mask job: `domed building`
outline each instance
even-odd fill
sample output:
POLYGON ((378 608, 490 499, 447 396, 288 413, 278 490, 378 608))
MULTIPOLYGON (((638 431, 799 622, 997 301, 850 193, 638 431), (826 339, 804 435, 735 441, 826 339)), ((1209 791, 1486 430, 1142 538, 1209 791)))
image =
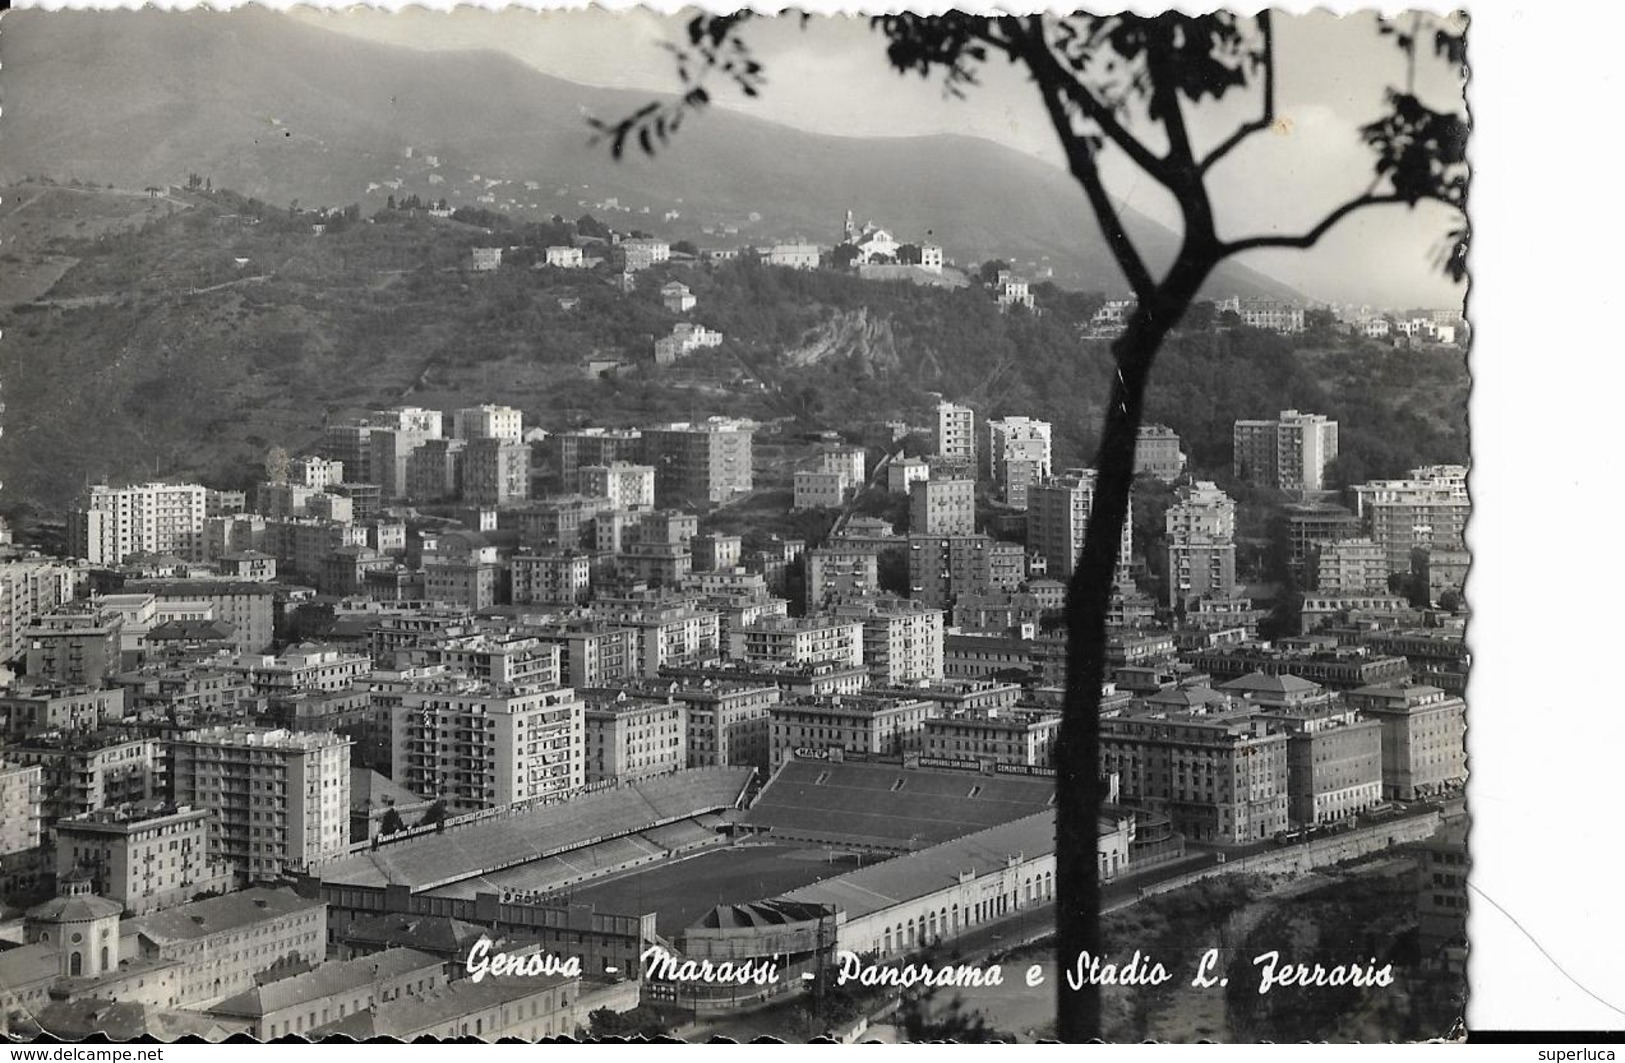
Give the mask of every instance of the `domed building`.
POLYGON ((59 974, 64 977, 94 977, 117 969, 119 961, 119 922, 124 908, 120 903, 95 895, 92 875, 87 869, 77 868, 61 879, 57 896, 27 911, 24 924, 25 940, 32 945, 54 946, 58 958, 59 974))

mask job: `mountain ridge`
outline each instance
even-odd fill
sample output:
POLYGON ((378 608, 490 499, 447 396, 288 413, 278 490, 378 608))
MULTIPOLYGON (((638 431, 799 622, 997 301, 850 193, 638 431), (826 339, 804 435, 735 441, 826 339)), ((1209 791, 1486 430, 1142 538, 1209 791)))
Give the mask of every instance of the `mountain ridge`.
MULTIPOLYGON (((831 244, 848 208, 917 243, 929 232, 961 263, 998 257, 1071 286, 1121 295, 1127 291, 1082 195, 1069 175, 1042 160, 979 138, 954 133, 873 138, 814 133, 716 106, 689 121, 659 157, 611 161, 607 145, 590 146, 586 115, 616 119, 655 95, 568 82, 495 51, 424 51, 352 38, 269 11, 240 9, 229 12, 11 12, 0 35, 0 59, 7 71, 8 118, 0 126, 0 180, 38 173, 132 186, 178 183, 193 171, 267 201, 381 206, 391 191, 482 205, 524 217, 559 213, 573 218, 615 198, 632 206, 601 220, 704 242, 767 242, 800 236, 831 244)), ((1214 274, 1206 294, 1297 297, 1290 285, 1229 263, 1214 274)), ((1154 269, 1172 256, 1176 234, 1131 210, 1126 222, 1154 269)))

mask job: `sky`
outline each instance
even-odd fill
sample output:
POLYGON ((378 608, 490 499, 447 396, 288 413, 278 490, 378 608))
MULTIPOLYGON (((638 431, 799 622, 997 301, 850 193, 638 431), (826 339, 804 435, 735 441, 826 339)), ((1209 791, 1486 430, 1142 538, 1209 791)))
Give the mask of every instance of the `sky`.
MULTIPOLYGON (((1386 87, 1403 84, 1407 73, 1400 50, 1377 34, 1371 13, 1340 18, 1321 12, 1277 18, 1278 132, 1256 136, 1213 171, 1213 185, 1221 237, 1304 230, 1341 200, 1364 191, 1371 163, 1355 131, 1379 112, 1386 87)), ((990 63, 966 98, 948 98, 939 79, 899 75, 885 63, 882 38, 861 17, 819 16, 803 27, 797 19, 766 19, 749 26, 748 39, 767 70, 767 88, 753 100, 723 85, 713 95, 716 105, 817 132, 862 136, 961 134, 992 140, 1061 166, 1061 150, 1032 84, 1008 63, 990 63)), ((417 7, 404 10, 298 8, 294 16, 312 24, 376 41, 424 49, 497 49, 551 75, 586 84, 655 92, 675 92, 681 85, 664 43, 681 41, 685 19, 640 8, 628 11, 436 10, 417 7)), ((1443 277, 1434 263, 1451 216, 1445 208, 1378 207, 1346 219, 1313 252, 1258 252, 1241 261, 1291 282, 1313 298, 1394 306, 1460 306, 1464 290, 1443 277)), ((1115 152, 1105 168, 1113 195, 1175 228, 1178 223, 1172 201, 1115 152)), ((1198 144, 1215 142, 1257 107, 1256 94, 1189 111, 1198 144)), ((1440 109, 1459 106, 1461 86, 1439 63, 1419 63, 1418 91, 1440 109)))

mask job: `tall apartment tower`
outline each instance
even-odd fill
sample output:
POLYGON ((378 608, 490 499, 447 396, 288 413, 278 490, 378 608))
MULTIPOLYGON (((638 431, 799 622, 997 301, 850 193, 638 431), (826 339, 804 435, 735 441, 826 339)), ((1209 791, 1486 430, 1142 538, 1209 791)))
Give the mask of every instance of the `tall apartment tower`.
POLYGON ((176 803, 213 812, 211 847, 251 882, 276 879, 347 851, 349 840, 350 791, 350 740, 328 732, 303 732, 234 725, 210 727, 185 733, 171 743, 171 779, 176 803))
POLYGON ((672 424, 644 430, 642 434, 642 463, 656 470, 656 502, 660 507, 680 506, 686 503, 721 502, 751 490, 753 485, 752 452, 754 426, 751 422, 715 417, 703 422, 672 424))
POLYGON ((453 812, 489 809, 578 789, 585 783, 584 703, 573 689, 550 683, 512 685, 464 679, 448 679, 431 687, 407 692, 391 714, 392 778, 416 794, 440 799, 453 812))
MULTIPOLYGON (((1088 521, 1092 512, 1096 492, 1097 472, 1092 469, 1070 469, 1061 474, 1041 480, 1028 490, 1028 549, 1045 557, 1050 577, 1066 580, 1072 575, 1083 546, 1088 521)), ((1132 552, 1132 520, 1133 504, 1131 495, 1122 533, 1114 584, 1127 586, 1132 552)))
POLYGON ((1338 423, 1318 414, 1306 414, 1286 409, 1277 420, 1236 421, 1233 428, 1233 472, 1238 479, 1287 491, 1320 491, 1325 489, 1325 468, 1338 455, 1338 423))
POLYGON ((910 489, 910 534, 939 535, 970 534, 975 533, 975 482, 968 479, 932 479, 913 482, 910 489))
POLYGON ((156 482, 126 487, 92 486, 84 505, 68 515, 68 541, 71 552, 95 564, 118 564, 136 553, 168 553, 189 561, 204 560, 204 524, 207 515, 206 488, 197 484, 156 482))
POLYGON ((507 437, 481 436, 468 443, 463 454, 462 467, 462 497, 464 502, 477 505, 500 505, 527 500, 530 496, 531 452, 527 444, 507 437))
POLYGON ((935 446, 937 456, 956 462, 963 462, 971 469, 975 469, 977 456, 974 410, 966 406, 943 402, 936 407, 937 419, 936 423, 935 446))
POLYGON ((1009 417, 987 422, 988 436, 987 471, 1001 497, 1011 506, 1026 507, 1028 489, 1033 482, 1052 475, 1052 426, 1047 422, 1021 417, 1009 417))
POLYGON ((1412 549, 1464 550, 1464 534, 1471 507, 1467 484, 1468 469, 1464 466, 1442 465, 1412 469, 1408 479, 1375 481, 1355 486, 1358 517, 1369 522, 1372 540, 1384 550, 1390 574, 1408 571, 1412 549))
POLYGON ((1170 608, 1202 598, 1231 598, 1235 591, 1235 502, 1212 482, 1203 481, 1175 490, 1178 501, 1165 512, 1168 571, 1168 604, 1170 608))

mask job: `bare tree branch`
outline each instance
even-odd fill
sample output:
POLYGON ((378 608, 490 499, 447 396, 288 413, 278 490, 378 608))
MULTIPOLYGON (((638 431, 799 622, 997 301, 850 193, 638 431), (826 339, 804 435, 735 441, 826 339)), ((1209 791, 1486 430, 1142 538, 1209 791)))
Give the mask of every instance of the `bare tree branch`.
MULTIPOLYGON (((1066 105, 1064 86, 1053 81, 1040 80, 1039 89, 1067 156, 1070 171, 1083 187, 1098 220, 1107 245, 1137 298, 1145 301, 1155 289, 1155 283, 1122 223, 1121 218, 1102 182, 1094 150, 1087 136, 1073 129, 1071 114, 1066 105)), ((1024 39, 1024 52, 1034 50, 1047 52, 1047 45, 1040 36, 1035 41, 1031 36, 1024 39)))
POLYGON ((1257 236, 1221 244, 1220 251, 1222 256, 1227 257, 1244 251, 1265 248, 1307 249, 1312 247, 1332 228, 1346 216, 1366 207, 1382 204, 1412 203, 1413 201, 1393 193, 1373 194, 1368 192, 1344 203, 1332 211, 1311 229, 1301 234, 1290 236, 1257 236))
POLYGON ((1123 126, 1112 109, 1063 66, 1050 49, 1042 15, 1029 16, 1025 32, 1021 30, 1019 20, 1007 17, 1000 20, 1006 32, 1019 47, 1019 57, 1025 60, 1039 85, 1053 84, 1060 87, 1086 118, 1097 125, 1105 137, 1126 153, 1132 161, 1160 184, 1173 190, 1171 169, 1167 161, 1157 155, 1123 126))
POLYGON ((1242 124, 1233 134, 1213 149, 1199 164, 1199 172, 1205 175, 1210 168, 1250 136, 1271 127, 1275 120, 1275 67, 1271 13, 1266 9, 1259 12, 1257 21, 1263 36, 1263 56, 1264 78, 1262 113, 1258 119, 1242 124))
POLYGON ((1178 61, 1171 51, 1171 42, 1161 26, 1147 33, 1147 63, 1151 81, 1151 113, 1163 124, 1169 143, 1165 159, 1187 186, 1199 186, 1200 182, 1190 180, 1201 174, 1194 164, 1192 151, 1179 97, 1178 79, 1173 68, 1178 61))

